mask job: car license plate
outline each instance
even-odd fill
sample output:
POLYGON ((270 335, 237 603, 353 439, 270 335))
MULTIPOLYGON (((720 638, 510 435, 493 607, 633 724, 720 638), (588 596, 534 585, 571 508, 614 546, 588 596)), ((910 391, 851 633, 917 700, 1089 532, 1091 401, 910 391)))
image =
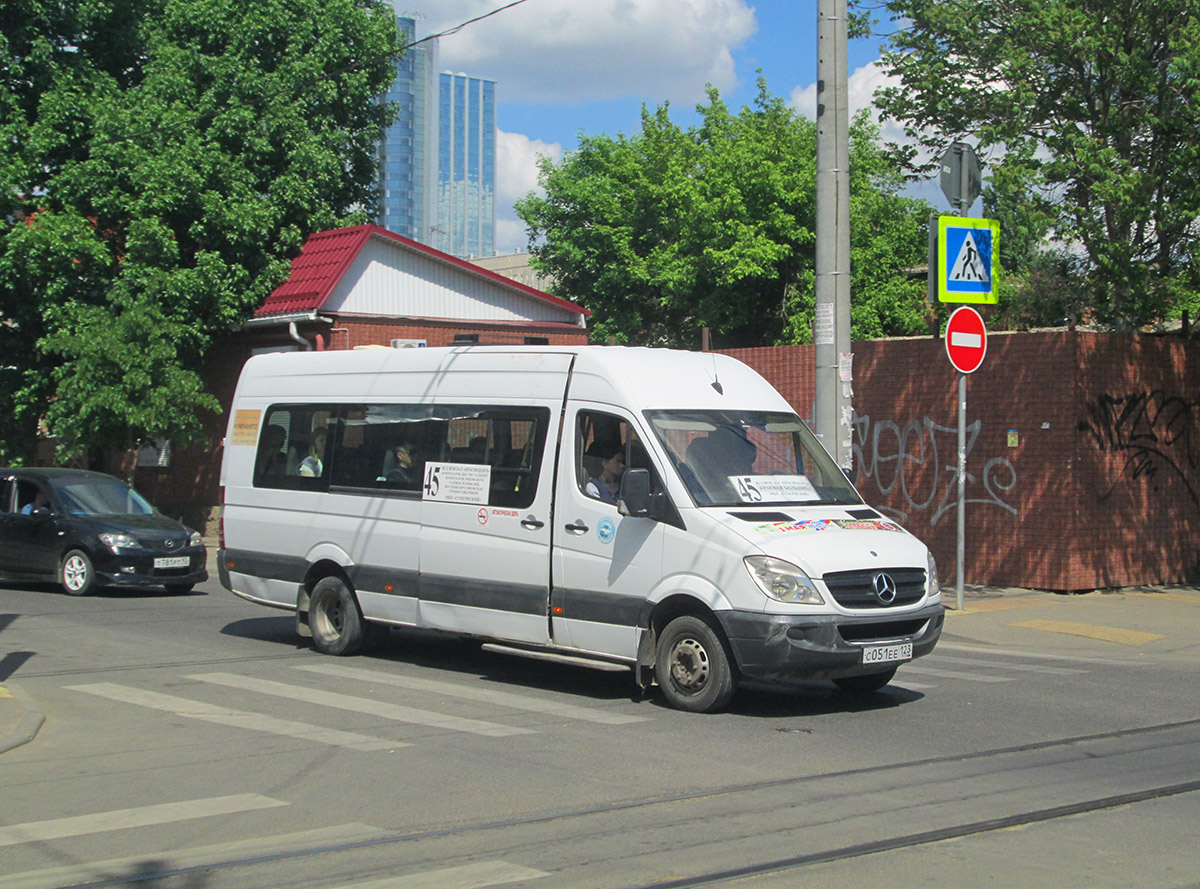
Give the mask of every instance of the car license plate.
POLYGON ((913 656, 913 646, 910 642, 901 644, 876 646, 868 647, 863 649, 862 664, 875 664, 911 660, 913 656))
POLYGON ((154 559, 154 565, 155 569, 166 569, 185 568, 189 566, 190 562, 189 557, 183 556, 179 557, 159 557, 154 559))

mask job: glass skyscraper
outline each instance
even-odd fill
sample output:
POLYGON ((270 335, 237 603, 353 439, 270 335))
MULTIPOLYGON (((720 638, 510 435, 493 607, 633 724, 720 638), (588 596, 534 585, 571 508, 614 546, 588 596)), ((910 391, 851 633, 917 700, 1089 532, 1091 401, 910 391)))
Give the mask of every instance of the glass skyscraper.
MULTIPOLYGON (((397 65, 396 79, 384 100, 397 103, 397 119, 384 133, 379 145, 380 206, 377 221, 382 227, 463 258, 491 256, 494 252, 495 202, 495 82, 461 74, 437 73, 436 39, 410 48, 397 65)), ((415 42, 415 22, 412 18, 398 17, 398 25, 407 43, 415 42)))
POLYGON ((493 255, 495 215, 495 82, 462 74, 441 73, 439 78, 438 163, 438 230, 431 245, 459 257, 480 257, 493 255))

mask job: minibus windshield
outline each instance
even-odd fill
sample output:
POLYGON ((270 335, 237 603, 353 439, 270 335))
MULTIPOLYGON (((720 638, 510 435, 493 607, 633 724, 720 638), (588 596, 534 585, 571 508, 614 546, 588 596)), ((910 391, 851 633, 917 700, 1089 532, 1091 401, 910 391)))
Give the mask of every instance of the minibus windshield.
POLYGON ((797 415, 780 412, 680 410, 655 410, 645 412, 648 422, 673 463, 697 506, 857 504, 863 503, 851 484, 797 415))

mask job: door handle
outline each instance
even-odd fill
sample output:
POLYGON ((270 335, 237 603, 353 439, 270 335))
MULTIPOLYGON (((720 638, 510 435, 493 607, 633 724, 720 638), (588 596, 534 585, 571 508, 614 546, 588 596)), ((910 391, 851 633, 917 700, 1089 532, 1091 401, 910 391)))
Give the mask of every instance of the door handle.
POLYGON ((532 515, 530 515, 521 521, 521 525, 527 529, 534 530, 542 528, 545 523, 532 515))
POLYGON ((585 533, 589 530, 587 525, 581 520, 575 520, 575 521, 566 525, 564 529, 576 534, 581 534, 585 533))

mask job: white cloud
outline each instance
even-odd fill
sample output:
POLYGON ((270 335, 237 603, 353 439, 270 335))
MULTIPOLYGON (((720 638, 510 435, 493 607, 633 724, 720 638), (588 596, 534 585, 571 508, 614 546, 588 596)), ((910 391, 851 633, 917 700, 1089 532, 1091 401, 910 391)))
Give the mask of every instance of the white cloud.
MULTIPOLYGON (((901 145, 910 144, 914 141, 905 134, 903 125, 893 119, 881 121, 878 110, 873 107, 873 98, 877 91, 899 83, 899 79, 885 74, 877 60, 857 69, 847 77, 847 85, 849 113, 852 118, 862 108, 869 109, 871 121, 880 128, 881 142, 901 145)), ((815 120, 816 108, 816 83, 805 86, 797 86, 791 92, 788 104, 806 117, 815 120)), ((925 158, 925 151, 920 151, 918 157, 925 158)))
MULTIPOLYGON (((529 0, 439 40, 439 67, 499 81, 505 101, 573 103, 631 97, 690 102, 701 100, 706 82, 727 93, 737 84, 732 52, 756 31, 754 10, 743 0, 529 0)), ((418 38, 453 27, 503 5, 497 0, 442 0, 418 24, 418 38)))
POLYGON ((513 210, 514 202, 532 192, 540 192, 537 180, 537 160, 541 155, 557 162, 561 160, 564 152, 561 144, 532 139, 522 134, 510 133, 497 130, 496 211, 495 250, 500 253, 511 252, 515 249, 526 249, 528 242, 524 223, 519 220, 513 210))
MULTIPOLYGON (((847 77, 847 86, 849 113, 852 118, 861 108, 869 108, 872 120, 882 128, 882 135, 885 141, 904 142, 903 128, 892 119, 881 124, 878 112, 871 104, 876 91, 899 82, 898 80, 885 74, 877 60, 857 69, 847 77)), ((789 105, 808 118, 815 119, 816 111, 816 83, 795 87, 790 94, 789 105)))

